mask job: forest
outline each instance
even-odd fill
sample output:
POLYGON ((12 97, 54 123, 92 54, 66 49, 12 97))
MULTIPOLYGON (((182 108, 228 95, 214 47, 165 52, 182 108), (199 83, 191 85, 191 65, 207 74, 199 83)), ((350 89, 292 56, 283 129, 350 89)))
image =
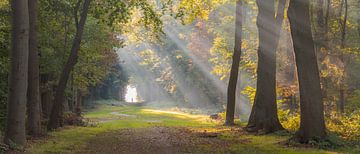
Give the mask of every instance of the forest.
POLYGON ((360 0, 355 0, 0 0, 0 153, 209 153, 315 153, 360 153, 360 0))

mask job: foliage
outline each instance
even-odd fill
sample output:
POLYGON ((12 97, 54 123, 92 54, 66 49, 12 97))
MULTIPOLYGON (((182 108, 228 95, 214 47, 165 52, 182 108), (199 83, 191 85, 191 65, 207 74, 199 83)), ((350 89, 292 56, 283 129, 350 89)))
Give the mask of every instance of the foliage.
POLYGON ((351 96, 349 97, 346 107, 346 112, 354 114, 360 114, 360 90, 355 90, 351 96))
POLYGON ((338 135, 348 140, 360 140, 360 115, 358 114, 354 114, 343 116, 338 116, 335 114, 333 114, 329 116, 328 117, 326 120, 329 131, 333 132, 338 135))
MULTIPOLYGON (((92 99, 100 100, 103 99, 114 99, 120 101, 124 100, 126 87, 129 83, 129 76, 125 70, 124 69, 122 65, 118 64, 114 66, 113 66, 111 70, 107 75, 101 82, 94 86, 90 88, 90 94, 88 94, 92 96, 92 99)), ((85 106, 90 104, 84 104, 85 106)))
POLYGON ((85 126, 85 123, 83 117, 79 116, 72 112, 68 112, 64 113, 64 123, 65 125, 80 126, 85 126))
POLYGON ((246 86, 248 87, 245 87, 243 91, 241 93, 245 95, 249 98, 250 102, 253 103, 255 98, 256 90, 257 89, 251 86, 246 86))
POLYGON ((288 130, 294 132, 299 129, 300 125, 300 114, 298 113, 291 114, 290 111, 290 110, 279 109, 278 114, 279 119, 283 127, 288 130))
POLYGON ((215 58, 210 59, 209 61, 213 63, 215 65, 212 72, 213 73, 216 75, 219 75, 221 80, 222 80, 229 76, 227 75, 230 73, 230 69, 231 65, 230 60, 232 56, 232 52, 230 48, 228 46, 229 43, 223 38, 222 37, 218 37, 214 39, 213 46, 210 50, 211 55, 215 58))
MULTIPOLYGON (((180 102, 189 102, 185 95, 209 98, 196 100, 196 103, 209 101, 206 107, 214 105, 218 110, 222 110, 223 99, 220 87, 213 83, 214 79, 208 73, 214 74, 221 80, 220 84, 226 85, 229 74, 234 44, 234 24, 235 0, 184 0, 180 1, 164 0, 130 0, 126 1, 112 0, 96 0, 92 4, 85 30, 78 61, 71 75, 71 81, 67 87, 67 94, 68 98, 74 97, 74 90, 79 90, 84 94, 97 94, 103 96, 95 98, 108 98, 109 94, 99 94, 99 91, 105 91, 112 88, 115 92, 123 89, 128 82, 129 78, 119 62, 118 56, 113 47, 122 47, 133 44, 138 47, 145 43, 146 49, 134 53, 141 58, 140 65, 150 71, 154 81, 167 93, 180 102), (179 21, 168 18, 175 15, 179 21), (187 26, 179 26, 180 22, 187 26)), ((359 140, 360 128, 360 85, 359 20, 357 1, 349 0, 349 17, 345 25, 342 24, 344 7, 340 5, 343 0, 335 0, 331 2, 326 26, 317 22, 321 17, 317 12, 324 13, 328 10, 317 11, 318 7, 314 5, 311 10, 312 26, 316 43, 319 66, 321 73, 321 84, 324 96, 325 110, 327 127, 329 131, 349 140, 359 140), (345 87, 346 99, 346 114, 334 113, 340 99, 339 91, 345 87), (342 38, 342 26, 346 26, 346 36, 342 38)), ((39 0, 39 44, 41 77, 49 77, 46 81, 42 81, 42 89, 54 89, 58 80, 69 53, 76 29, 74 13, 78 0, 63 1, 55 0, 39 0)), ((290 111, 286 101, 287 97, 292 96, 298 99, 297 80, 291 40, 289 36, 289 21, 285 21, 277 55, 277 84, 279 108, 278 112, 280 120, 285 128, 291 131, 298 130, 300 122, 300 115, 296 109, 290 111)), ((247 96, 249 101, 254 103, 257 59, 258 33, 255 25, 257 10, 255 1, 249 0, 243 0, 243 36, 241 70, 242 79, 240 88, 241 94, 247 96)), ((7 81, 9 69, 10 31, 10 9, 8 0, 0 0, 0 131, 4 125, 8 88, 7 81)), ((138 127, 149 126, 138 121, 124 120, 122 124, 102 124, 97 128, 84 128, 63 134, 54 133, 56 137, 80 137, 74 142, 81 143, 88 139, 88 136, 73 134, 83 131, 85 135, 92 135, 110 130, 127 127, 125 124, 132 124, 138 127)), ((68 143, 64 140, 59 140, 61 144, 52 151, 49 145, 44 145, 45 149, 51 152, 70 146, 73 142, 68 143)), ((153 113, 143 113, 134 109, 128 109, 141 116, 147 116, 154 117, 153 113)), ((167 125, 174 125, 178 119, 167 115, 167 125)), ((180 121, 181 125, 198 125, 192 121, 180 121)), ((108 111, 102 113, 91 113, 87 116, 106 114, 108 117, 108 111)), ((251 137, 259 144, 262 138, 251 137)), ((67 115, 69 120, 73 121, 73 115, 67 115)), ((270 149, 260 148, 267 150, 278 149, 270 145, 270 149)), ((140 82, 146 84, 148 80, 140 82)), ((233 148, 245 148, 241 146, 233 148)))
POLYGON ((221 5, 229 1, 227 0, 212 0, 204 2, 205 1, 199 0, 183 0, 185 1, 181 1, 180 4, 176 10, 178 12, 177 17, 181 17, 183 23, 190 23, 196 19, 201 19, 208 20, 210 13, 215 9, 221 5))
MULTIPOLYGON (((354 141, 359 140, 360 138, 359 133, 360 135, 360 116, 357 114, 346 115, 340 116, 335 113, 330 114, 332 115, 327 115, 325 119, 326 119, 326 124, 327 128, 330 133, 333 133, 347 140, 354 141)), ((289 110, 284 110, 280 109, 278 113, 279 115, 279 119, 282 123, 283 127, 290 131, 294 132, 299 129, 300 123, 300 115, 299 113, 295 113, 291 114, 289 110)))
POLYGON ((87 88, 95 85, 103 80, 111 70, 113 66, 117 64, 118 62, 117 56, 113 48, 116 42, 112 34, 110 29, 106 26, 100 23, 95 19, 90 18, 87 23, 86 28, 83 39, 84 39, 84 43, 82 44, 78 62, 74 69, 74 80, 73 84, 79 89, 84 92, 87 92, 87 88))
POLYGON ((159 8, 156 1, 138 0, 123 1, 111 0, 105 0, 103 1, 97 1, 96 6, 93 8, 92 13, 94 16, 114 29, 117 34, 125 36, 121 39, 128 41, 127 43, 132 42, 138 42, 147 40, 151 42, 159 41, 161 36, 163 33, 162 29, 163 23, 161 19, 161 12, 166 8, 159 8))
POLYGON ((142 57, 142 63, 141 61, 140 65, 147 66, 151 69, 149 70, 154 70, 159 68, 161 63, 160 62, 160 57, 158 57, 154 51, 149 49, 144 51, 139 52, 139 56, 142 57))
MULTIPOLYGON (((87 94, 90 87, 101 86, 101 82, 107 78, 109 73, 113 71, 113 67, 118 63, 117 55, 114 50, 115 47, 124 45, 124 38, 120 37, 122 35, 127 35, 129 30, 135 33, 134 29, 142 29, 133 36, 147 35, 143 37, 150 37, 157 38, 162 34, 160 15, 151 1, 140 0, 124 1, 104 0, 106 1, 95 1, 91 6, 88 20, 86 24, 81 46, 78 62, 72 73, 66 94, 71 98, 73 89, 81 90, 83 94, 87 94)), ((74 20, 76 18, 73 13, 77 8, 79 0, 72 0, 68 2, 51 0, 49 1, 40 1, 40 22, 39 22, 41 62, 41 74, 45 76, 49 76, 49 80, 46 84, 49 88, 56 85, 60 75, 63 66, 67 59, 76 28, 74 20)))
POLYGON ((8 79, 9 63, 9 55, 8 55, 10 48, 10 21, 9 23, 10 15, 10 8, 9 4, 7 0, 0 0, 0 80, 0 130, 3 130, 4 128, 6 113, 6 106, 8 91, 8 82, 7 77, 8 79))

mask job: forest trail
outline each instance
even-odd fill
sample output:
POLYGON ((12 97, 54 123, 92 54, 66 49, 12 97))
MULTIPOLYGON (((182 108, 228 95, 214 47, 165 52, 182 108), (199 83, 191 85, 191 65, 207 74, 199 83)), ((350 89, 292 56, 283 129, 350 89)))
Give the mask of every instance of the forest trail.
MULTIPOLYGON (((44 140, 33 141, 27 149, 26 153, 155 153, 159 154, 164 153, 251 153, 334 153, 342 153, 342 151, 331 151, 313 148, 295 147, 291 147, 281 144, 290 137, 289 134, 284 133, 262 136, 250 134, 243 131, 241 127, 226 127, 222 125, 223 121, 211 120, 208 115, 196 115, 180 112, 177 108, 173 109, 162 109, 143 106, 134 106, 122 105, 118 106, 110 105, 102 105, 86 112, 84 116, 88 121, 88 126, 84 127, 66 127, 60 130, 53 132, 44 140)), ((347 152, 349 149, 342 149, 347 152)))
POLYGON ((161 127, 155 126, 150 128, 128 129, 124 129, 117 131, 101 134, 92 139, 87 143, 86 147, 78 153, 114 153, 114 151, 118 151, 115 153, 127 153, 125 154, 134 153, 183 153, 207 153, 216 151, 219 152, 232 152, 227 150, 231 144, 236 142, 240 144, 242 142, 246 142, 246 140, 229 141, 218 138, 218 133, 197 132, 188 128, 182 127, 161 127))
MULTIPOLYGON (((129 128, 103 133, 98 135, 87 142, 85 147, 75 153, 115 153, 113 152, 126 154, 133 153, 190 153, 194 152, 199 153, 218 151, 216 152, 232 152, 227 150, 232 143, 237 143, 246 142, 247 140, 236 139, 236 141, 224 140, 217 137, 221 134, 218 132, 209 132, 205 129, 196 129, 189 127, 176 126, 172 127, 164 126, 160 126, 164 119, 161 116, 156 119, 144 120, 144 122, 153 124, 153 126, 142 128, 129 128)), ((110 115, 114 115, 117 116, 109 119, 97 119, 96 122, 109 122, 123 118, 136 118, 136 115, 120 113, 121 112, 111 112, 110 115)), ((172 111, 158 111, 161 112, 165 112, 171 114, 182 114, 172 111)), ((242 132, 239 127, 235 128, 231 130, 237 130, 239 135, 242 132)))

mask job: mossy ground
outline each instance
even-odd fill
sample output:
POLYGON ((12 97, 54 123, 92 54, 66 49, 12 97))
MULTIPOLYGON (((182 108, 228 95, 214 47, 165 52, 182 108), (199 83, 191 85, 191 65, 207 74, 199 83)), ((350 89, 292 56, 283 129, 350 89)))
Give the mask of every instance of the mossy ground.
MULTIPOLYGON (((30 142, 26 152, 31 153, 87 153, 82 149, 87 149, 96 150, 96 145, 113 146, 122 146, 117 143, 111 143, 127 140, 127 138, 122 138, 123 130, 130 130, 129 132, 136 136, 136 133, 142 132, 146 135, 148 130, 155 130, 152 128, 159 128, 170 136, 175 136, 179 135, 179 138, 183 137, 182 130, 191 135, 182 139, 187 140, 196 140, 201 138, 201 141, 194 143, 195 145, 186 144, 187 152, 191 152, 191 147, 196 149, 196 153, 207 153, 211 152, 220 153, 226 153, 230 152, 239 153, 287 153, 291 154, 302 153, 360 153, 360 149, 352 147, 345 147, 334 149, 319 149, 312 147, 291 147, 280 144, 290 138, 290 134, 281 134, 259 135, 249 134, 245 132, 239 127, 228 127, 222 126, 222 122, 209 119, 207 115, 195 115, 167 110, 160 110, 147 107, 121 106, 101 105, 85 113, 84 117, 88 120, 89 126, 85 127, 66 127, 50 133, 48 137, 30 142), (220 143, 223 146, 213 146, 220 143), (205 133, 205 137, 201 135, 205 133), (209 137, 207 140, 207 134, 209 137)), ((152 146, 150 145, 136 145, 139 146, 152 146)), ((146 144, 149 142, 141 142, 141 144, 146 144)), ((164 142, 169 142, 167 137, 164 142)), ((137 151, 140 153, 147 151, 137 151)), ((131 139, 127 142, 133 142, 131 139)), ((164 132, 159 132, 160 135, 164 132)), ((184 145, 183 143, 178 145, 184 145)))

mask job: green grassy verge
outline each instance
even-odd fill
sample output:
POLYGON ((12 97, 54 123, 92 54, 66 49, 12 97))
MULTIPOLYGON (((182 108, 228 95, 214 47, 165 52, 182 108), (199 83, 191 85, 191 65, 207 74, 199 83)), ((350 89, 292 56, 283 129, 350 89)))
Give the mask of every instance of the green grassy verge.
MULTIPOLYGON (((313 148, 286 147, 279 143, 285 141, 291 136, 285 135, 264 135, 260 136, 243 133, 239 136, 232 128, 221 126, 222 124, 219 122, 211 120, 206 115, 194 115, 183 113, 152 109, 143 107, 121 106, 113 106, 103 105, 89 111, 83 116, 88 119, 91 126, 85 127, 66 127, 50 133, 48 138, 32 142, 27 149, 26 152, 31 153, 71 153, 71 152, 85 147, 87 142, 91 139, 96 138, 97 135, 121 129, 136 128, 144 128, 152 126, 183 127, 187 127, 199 131, 211 131, 220 133, 220 138, 224 140, 234 141, 228 150, 238 153, 284 153, 288 154, 305 153, 360 153, 360 149, 358 148, 342 147, 344 148, 326 150, 313 148), (247 142, 235 142, 238 140, 243 140, 247 142)), ((209 149, 213 147, 205 147, 209 149)))

